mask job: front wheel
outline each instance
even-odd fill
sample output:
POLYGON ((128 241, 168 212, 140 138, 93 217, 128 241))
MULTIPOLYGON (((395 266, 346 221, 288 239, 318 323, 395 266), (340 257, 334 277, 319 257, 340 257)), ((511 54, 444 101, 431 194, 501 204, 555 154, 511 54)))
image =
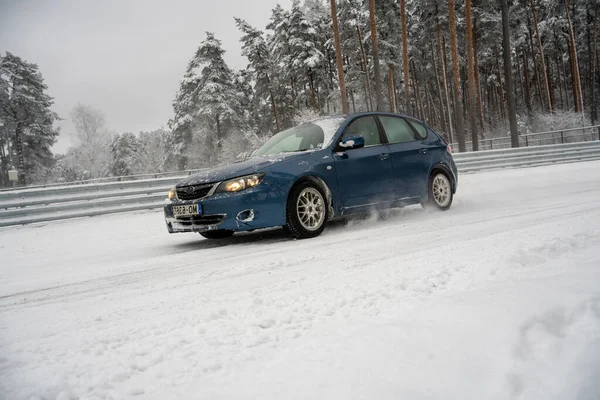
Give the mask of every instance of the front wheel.
POLYGON ((200 232, 201 233, 199 234, 208 239, 224 239, 230 237, 234 234, 234 231, 228 230, 216 230, 212 231, 200 232))
POLYGON ((441 172, 435 172, 430 178, 428 188, 428 201, 420 204, 425 208, 436 208, 441 210, 445 210, 449 209, 453 201, 452 184, 446 175, 441 172))
POLYGON ((286 224, 284 229, 295 238, 302 239, 315 237, 321 234, 325 228, 327 216, 327 207, 323 191, 315 184, 311 182, 303 182, 294 187, 289 195, 286 208, 286 224))

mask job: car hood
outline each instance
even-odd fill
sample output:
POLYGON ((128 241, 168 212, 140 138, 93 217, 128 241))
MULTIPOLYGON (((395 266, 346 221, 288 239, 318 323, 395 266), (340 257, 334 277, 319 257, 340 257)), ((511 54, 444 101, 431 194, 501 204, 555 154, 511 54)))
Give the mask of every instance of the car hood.
POLYGON ((218 182, 229 179, 258 172, 267 167, 292 158, 302 157, 308 153, 304 152, 296 152, 294 153, 286 153, 275 155, 263 156, 250 158, 246 160, 230 164, 226 164, 208 169, 185 178, 178 182, 176 186, 179 187, 218 182))

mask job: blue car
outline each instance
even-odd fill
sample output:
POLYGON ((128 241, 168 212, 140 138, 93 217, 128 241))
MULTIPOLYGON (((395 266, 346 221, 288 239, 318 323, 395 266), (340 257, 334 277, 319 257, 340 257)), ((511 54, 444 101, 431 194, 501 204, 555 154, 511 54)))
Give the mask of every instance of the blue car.
POLYGON ((186 232, 198 232, 206 238, 219 239, 229 237, 235 232, 282 226, 294 238, 312 238, 322 233, 328 220, 352 214, 415 204, 445 210, 450 207, 457 188, 457 169, 452 157, 450 148, 443 138, 421 121, 404 115, 379 112, 370 112, 341 116, 324 117, 283 131, 273 136, 246 160, 213 168, 183 179, 169 192, 163 211, 169 233, 186 232))

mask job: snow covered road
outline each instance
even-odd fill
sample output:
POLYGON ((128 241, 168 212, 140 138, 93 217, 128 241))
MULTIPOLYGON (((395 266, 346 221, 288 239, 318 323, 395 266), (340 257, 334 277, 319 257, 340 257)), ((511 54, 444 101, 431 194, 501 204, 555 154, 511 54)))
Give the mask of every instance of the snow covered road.
POLYGON ((448 399, 598 399, 600 391, 600 199, 599 161, 545 167, 461 175, 454 205, 449 212, 426 212, 417 206, 391 212, 384 221, 376 218, 333 223, 320 238, 301 241, 289 240, 280 229, 242 234, 222 242, 206 241, 198 235, 168 235, 160 212, 115 215, 0 229, 0 399, 14 399, 448 399))

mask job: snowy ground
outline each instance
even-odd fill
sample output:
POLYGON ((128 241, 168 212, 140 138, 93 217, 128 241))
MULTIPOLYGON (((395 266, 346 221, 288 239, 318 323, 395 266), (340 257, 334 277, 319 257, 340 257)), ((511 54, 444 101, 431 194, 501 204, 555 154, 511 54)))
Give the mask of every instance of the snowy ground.
POLYGON ((599 161, 577 164, 462 175, 455 203, 449 212, 425 212, 416 206, 391 213, 385 221, 367 220, 331 225, 320 238, 302 241, 289 240, 280 229, 240 235, 224 242, 210 242, 197 235, 168 235, 160 213, 122 214, 0 230, 0 398, 9 399, 392 399, 598 399, 600 391, 600 199, 599 161))

